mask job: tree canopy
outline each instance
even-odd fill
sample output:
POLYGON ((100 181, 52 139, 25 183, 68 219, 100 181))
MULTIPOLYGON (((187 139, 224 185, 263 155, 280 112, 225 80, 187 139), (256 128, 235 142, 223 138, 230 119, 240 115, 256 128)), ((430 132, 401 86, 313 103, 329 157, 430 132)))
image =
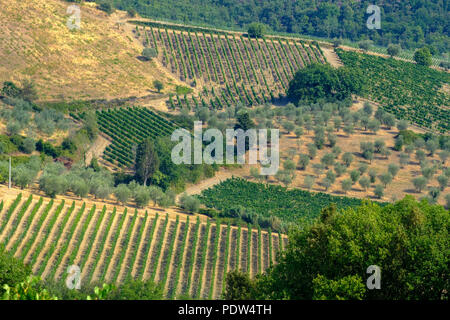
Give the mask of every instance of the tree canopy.
MULTIPOLYGON (((450 215, 442 206, 429 204, 426 200, 419 202, 407 195, 404 199, 384 207, 368 202, 357 208, 350 208, 339 211, 332 206, 323 210, 317 222, 300 230, 292 230, 286 250, 280 255, 278 263, 251 284, 252 298, 287 299, 427 299, 435 300, 448 299, 449 277, 449 255, 450 239, 448 233, 450 222, 450 215), (370 265, 377 265, 381 271, 381 288, 371 290, 366 287, 366 281, 370 276, 367 270, 370 265)), ((240 285, 246 281, 239 281, 240 285)), ((227 287, 228 292, 233 291, 227 287)))
POLYGON ((357 94, 361 92, 364 86, 363 77, 357 72, 344 67, 336 69, 327 64, 311 64, 304 68, 299 70, 289 84, 288 96, 296 105, 300 101, 304 101, 315 102, 320 99, 333 100, 343 100, 350 97, 353 94, 357 94))
POLYGON ((226 0, 221 1, 213 0, 192 0, 188 1, 170 0, 106 0, 122 10, 126 10, 131 7, 135 9, 143 16, 183 23, 206 25, 217 27, 244 28, 254 21, 266 24, 273 30, 278 32, 304 34, 321 37, 349 39, 355 41, 366 39, 371 39, 375 44, 387 47, 391 43, 399 43, 403 48, 410 49, 420 47, 428 43, 437 48, 439 52, 449 52, 448 17, 448 12, 445 1, 415 0, 412 5, 410 1, 385 1, 380 5, 382 29, 376 30, 367 29, 366 22, 370 15, 366 13, 368 6, 374 2, 370 0, 352 1, 348 0, 338 1, 324 1, 308 0, 298 1, 276 0, 267 1, 255 0, 238 1, 226 0))

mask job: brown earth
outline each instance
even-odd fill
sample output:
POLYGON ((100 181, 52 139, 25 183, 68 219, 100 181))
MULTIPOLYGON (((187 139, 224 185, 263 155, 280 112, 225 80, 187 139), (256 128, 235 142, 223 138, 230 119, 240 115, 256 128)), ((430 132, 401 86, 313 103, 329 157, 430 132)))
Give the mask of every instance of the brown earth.
POLYGON ((81 29, 72 31, 66 26, 69 14, 65 14, 70 3, 57 0, 36 0, 30 1, 12 0, 2 3, 0 14, 0 27, 2 31, 0 35, 0 82, 7 81, 19 82, 25 79, 34 80, 41 100, 64 100, 77 99, 112 98, 128 96, 141 96, 149 93, 149 89, 153 89, 153 80, 159 79, 164 83, 175 82, 155 62, 139 60, 143 47, 134 37, 133 26, 126 24, 122 28, 117 26, 117 21, 126 19, 126 13, 120 10, 109 16, 105 13, 96 9, 94 4, 86 3, 79 5, 81 10, 81 29))

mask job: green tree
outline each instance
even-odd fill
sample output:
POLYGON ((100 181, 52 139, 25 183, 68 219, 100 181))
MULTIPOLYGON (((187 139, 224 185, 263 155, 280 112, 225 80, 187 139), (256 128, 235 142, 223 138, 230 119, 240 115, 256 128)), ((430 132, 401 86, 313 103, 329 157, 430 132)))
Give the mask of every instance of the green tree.
POLYGON ((371 48, 372 44, 372 41, 370 40, 363 40, 358 43, 359 48, 360 48, 365 51, 367 51, 371 48))
POLYGON ((385 186, 384 186, 380 184, 379 184, 375 186, 374 193, 375 196, 380 199, 384 196, 384 192, 385 186))
POLYGON ((351 276, 347 276, 337 280, 331 280, 319 274, 317 277, 313 279, 313 293, 312 300, 361 300, 364 296, 366 289, 362 280, 360 276, 355 275, 351 276))
POLYGON ((369 189, 371 182, 370 184, 370 179, 367 177, 362 177, 359 181, 360 186, 362 187, 364 191, 367 191, 368 187, 369 189))
POLYGON ((127 185, 123 184, 120 184, 115 188, 114 193, 114 194, 118 202, 122 203, 124 205, 127 203, 130 198, 132 194, 130 189, 129 189, 127 185))
POLYGON ((422 192, 422 191, 426 186, 428 184, 428 180, 424 177, 417 177, 412 180, 412 181, 415 188, 418 193, 422 192))
POLYGON ((147 182, 159 168, 160 163, 158 155, 155 150, 154 145, 151 139, 147 138, 142 142, 138 145, 136 153, 135 175, 137 180, 147 186, 147 182))
POLYGON ((305 170, 307 167, 310 161, 310 159, 308 155, 304 154, 300 154, 300 159, 299 157, 298 165, 299 165, 301 170, 305 170))
POLYGON ((387 53, 391 56, 391 58, 398 55, 400 52, 401 51, 401 47, 399 45, 395 44, 390 44, 387 49, 387 53))
POLYGON ((320 99, 332 99, 343 100, 347 98, 352 94, 356 94, 360 93, 364 86, 363 77, 355 71, 344 68, 335 69, 331 66, 327 64, 311 64, 295 73, 294 79, 289 83, 288 96, 296 105, 302 100, 315 102, 320 99))
POLYGON ((247 130, 255 127, 255 125, 253 121, 252 121, 248 112, 246 111, 240 111, 242 112, 238 112, 237 118, 237 122, 235 126, 235 129, 241 129, 245 131, 247 131, 247 130))
POLYGON ((351 179, 346 179, 342 181, 341 184, 342 189, 345 194, 350 190, 351 190, 352 185, 353 183, 351 179))
POLYGON ((158 201, 164 197, 164 193, 160 187, 154 186, 150 186, 148 189, 149 195, 154 204, 154 206, 156 205, 158 201))
POLYGON ((142 55, 145 59, 150 60, 156 57, 157 57, 157 52, 155 48, 144 48, 142 52, 142 55))
POLYGON ((422 48, 417 50, 416 50, 414 54, 414 60, 417 64, 422 66, 429 67, 432 63, 432 56, 430 51, 429 48, 425 47, 422 48))
POLYGON ((22 282, 26 281, 28 275, 32 273, 31 266, 26 265, 21 261, 13 256, 10 252, 6 251, 3 244, 0 244, 0 296, 4 296, 5 290, 3 286, 6 284, 11 287, 14 287, 22 282))
POLYGON ((190 196, 185 193, 183 194, 182 194, 179 200, 179 203, 180 207, 191 213, 193 213, 198 212, 198 211, 200 207, 200 202, 197 197, 190 196))
POLYGON ((111 3, 107 2, 101 2, 98 7, 98 9, 103 11, 107 13, 108 14, 112 14, 115 10, 111 3))
POLYGON ((387 172, 379 176, 379 178, 385 188, 389 183, 391 183, 393 179, 393 178, 392 174, 389 172, 387 172))
POLYGON ((353 154, 350 152, 345 152, 342 156, 342 160, 346 167, 349 167, 351 164, 353 160, 353 154))
POLYGON ((159 80, 154 80, 153 83, 153 85, 157 90, 159 94, 164 87, 163 83, 159 80))
POLYGON ((150 199, 150 195, 149 192, 148 187, 144 186, 137 186, 134 192, 134 199, 138 207, 145 207, 148 203, 150 199))
POLYGON ((227 273, 226 278, 226 283, 225 290, 223 296, 224 300, 248 300, 253 298, 255 294, 255 283, 252 281, 247 273, 244 273, 237 270, 232 271, 227 273))
POLYGON ((439 300, 448 298, 448 279, 449 267, 447 253, 450 242, 448 235, 450 217, 444 208, 438 205, 431 205, 424 201, 419 203, 410 195, 402 200, 382 207, 377 204, 368 202, 357 208, 351 208, 338 211, 333 207, 323 210, 319 219, 312 226, 297 229, 291 233, 288 244, 274 267, 256 281, 256 292, 251 298, 262 296, 267 299, 302 299, 345 298, 400 300, 439 300), (370 290, 365 287, 364 279, 368 277, 366 270, 371 264, 381 267, 382 285, 380 290, 370 290), (338 282, 332 286, 332 281, 338 282))
POLYGON ((2 94, 8 97, 15 98, 19 97, 21 95, 22 91, 22 89, 15 85, 13 82, 9 81, 6 81, 3 83, 2 94))
POLYGON ((263 38, 266 31, 266 27, 265 25, 261 23, 253 22, 248 27, 248 36, 252 38, 263 38))

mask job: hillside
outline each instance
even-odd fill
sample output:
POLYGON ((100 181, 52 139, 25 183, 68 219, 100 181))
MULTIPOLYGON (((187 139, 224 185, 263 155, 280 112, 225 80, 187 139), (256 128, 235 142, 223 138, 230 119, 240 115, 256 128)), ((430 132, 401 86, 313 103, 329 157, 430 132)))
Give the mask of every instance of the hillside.
POLYGON ((115 22, 124 19, 126 12, 117 12, 110 16, 87 3, 81 7, 81 29, 72 31, 66 26, 68 16, 66 12, 69 3, 61 1, 34 0, 30 1, 13 0, 2 3, 0 14, 0 82, 8 81, 20 81, 24 79, 35 80, 41 100, 57 100, 110 98, 148 95, 153 88, 153 80, 158 79, 164 82, 170 81, 158 67, 156 63, 138 60, 144 46, 133 38, 132 27, 125 25, 118 27, 115 22))
POLYGON ((268 1, 254 0, 241 1, 233 0, 220 1, 212 0, 155 0, 151 1, 137 0, 105 0, 121 9, 135 8, 141 15, 156 19, 172 21, 185 24, 207 25, 217 27, 224 27, 236 29, 244 29, 249 24, 256 21, 264 23, 275 32, 293 33, 330 38, 342 38, 357 41, 367 38, 372 39, 376 44, 386 46, 390 43, 399 43, 405 48, 410 49, 420 47, 426 44, 432 44, 441 52, 448 52, 448 3, 441 1, 379 1, 375 3, 369 0, 353 1, 348 0, 340 1, 307 0, 301 1, 273 0, 268 1), (370 15, 366 13, 368 6, 374 4, 380 6, 381 30, 371 30, 366 27, 366 21, 370 15))
POLYGON ((0 187, 0 240, 13 254, 32 266, 33 273, 44 279, 64 280, 68 266, 77 264, 81 270, 81 283, 100 281, 119 283, 129 277, 136 279, 151 279, 162 283, 168 297, 174 297, 184 293, 199 298, 220 298, 224 284, 223 280, 225 272, 237 268, 249 272, 252 276, 264 270, 275 261, 276 251, 280 249, 279 235, 253 229, 250 238, 248 229, 223 225, 195 216, 183 214, 167 214, 163 211, 147 211, 90 202, 74 201, 68 197, 51 199, 15 189, 0 187))

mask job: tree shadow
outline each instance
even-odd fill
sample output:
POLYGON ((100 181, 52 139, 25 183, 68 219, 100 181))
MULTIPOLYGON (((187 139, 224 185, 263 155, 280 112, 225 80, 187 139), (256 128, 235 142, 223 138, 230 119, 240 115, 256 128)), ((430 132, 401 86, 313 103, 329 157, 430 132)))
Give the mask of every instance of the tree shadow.
POLYGON ((145 57, 141 55, 136 57, 139 61, 144 62, 151 61, 145 57))

